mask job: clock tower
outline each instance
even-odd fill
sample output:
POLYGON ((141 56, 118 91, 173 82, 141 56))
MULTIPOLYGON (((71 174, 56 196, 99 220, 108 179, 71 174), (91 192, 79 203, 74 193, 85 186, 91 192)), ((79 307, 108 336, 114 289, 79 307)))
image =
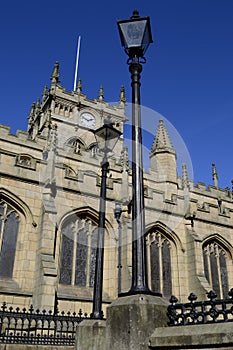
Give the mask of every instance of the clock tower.
MULTIPOLYGON (((126 120, 125 111, 125 99, 123 86, 121 89, 120 99, 117 105, 111 106, 104 101, 103 90, 101 85, 98 98, 92 100, 88 99, 86 95, 82 93, 82 85, 80 79, 78 83, 77 90, 69 92, 59 84, 60 80, 59 65, 56 61, 51 78, 51 86, 49 91, 45 85, 41 102, 39 98, 36 103, 32 105, 31 111, 29 116, 28 131, 32 140, 39 136, 47 138, 51 124, 57 124, 58 148, 62 148, 66 146, 76 147, 78 153, 90 151, 95 148, 96 143, 93 131, 103 125, 105 118, 110 117, 115 126, 119 131, 123 132, 123 125, 126 120)), ((122 140, 119 141, 114 153, 120 155, 122 148, 122 140)))
MULTIPOLYGON (((32 303, 37 306, 51 304, 56 301, 59 305, 64 300, 69 300, 70 296, 79 303, 87 299, 92 302, 95 265, 95 244, 99 213, 100 183, 101 183, 100 166, 104 155, 99 151, 95 136, 94 131, 102 126, 107 118, 114 124, 114 128, 122 133, 124 123, 127 119, 125 115, 125 96, 123 86, 121 89, 119 101, 115 105, 111 105, 104 101, 103 88, 100 87, 98 98, 92 100, 82 93, 82 84, 79 80, 77 90, 69 92, 59 84, 59 65, 57 61, 52 72, 50 89, 45 87, 42 96, 42 100, 38 99, 36 103, 32 105, 28 123, 28 142, 39 147, 41 153, 37 158, 37 182, 39 190, 42 194, 41 208, 39 213, 40 224, 38 229, 41 233, 38 248, 38 260, 36 264, 35 295, 32 303), (43 260, 48 258, 52 261, 49 268, 54 270, 54 275, 47 278, 46 272, 39 267, 48 264, 43 260), (47 293, 43 293, 44 280, 50 278, 48 283, 54 287, 49 288, 47 293), (82 292, 85 285, 86 293, 82 292)), ((107 247, 105 251, 106 262, 109 256, 114 256, 111 267, 105 269, 104 283, 105 293, 104 301, 115 297, 116 290, 116 239, 113 233, 117 224, 114 218, 114 210, 115 203, 123 199, 121 175, 122 171, 121 160, 123 146, 123 136, 118 141, 113 152, 108 154, 109 170, 107 177, 106 218, 105 222, 106 230, 105 240, 107 247)))

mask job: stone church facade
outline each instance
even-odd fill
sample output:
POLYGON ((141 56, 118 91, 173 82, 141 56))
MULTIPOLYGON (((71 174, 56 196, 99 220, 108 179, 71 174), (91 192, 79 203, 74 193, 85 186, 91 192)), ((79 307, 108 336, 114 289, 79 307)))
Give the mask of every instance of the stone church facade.
MULTIPOLYGON (((34 308, 78 312, 80 308, 90 314, 92 307, 100 185, 100 166, 102 157, 92 131, 101 126, 106 118, 110 116, 116 128, 122 132, 126 120, 124 88, 121 88, 119 103, 113 107, 104 101, 103 88, 100 88, 98 99, 90 100, 82 91, 81 81, 75 92, 68 92, 59 83, 59 66, 56 62, 52 74, 50 88, 45 87, 41 99, 32 105, 28 121, 28 130, 11 134, 8 126, 0 125, 0 303, 27 308, 32 304, 34 308)), ((228 291, 233 285, 232 261, 233 249, 233 212, 232 193, 229 188, 219 189, 216 169, 213 164, 213 186, 207 186, 200 182, 195 185, 188 176, 185 163, 182 167, 182 176, 177 176, 176 152, 162 118, 158 124, 150 155, 150 168, 144 174, 146 232, 144 237, 146 246, 149 288, 168 299, 172 294, 184 302, 191 291, 204 301, 207 291, 213 289, 220 298, 227 296, 228 291)), ((127 292, 131 284, 131 223, 130 203, 132 198, 131 171, 127 148, 122 136, 109 158, 109 170, 107 184, 105 242, 103 292, 103 307, 105 312, 107 306, 117 298, 118 292, 127 292), (122 211, 120 220, 121 236, 119 241, 119 225, 114 215, 115 204, 121 204, 122 211), (121 255, 119 259, 119 242, 121 255)))

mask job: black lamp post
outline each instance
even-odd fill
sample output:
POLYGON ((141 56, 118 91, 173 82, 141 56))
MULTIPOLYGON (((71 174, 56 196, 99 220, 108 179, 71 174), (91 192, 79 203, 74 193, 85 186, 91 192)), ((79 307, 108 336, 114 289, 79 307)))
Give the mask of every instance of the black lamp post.
POLYGON ((144 194, 143 181, 142 139, 141 120, 140 93, 140 74, 142 71, 142 63, 146 62, 144 55, 150 43, 152 43, 152 37, 149 17, 140 17, 138 11, 135 10, 129 20, 122 20, 117 22, 122 46, 124 47, 126 53, 129 57, 127 62, 129 65, 129 70, 131 74, 132 98, 132 192, 132 252, 132 285, 130 291, 126 294, 155 294, 150 291, 148 287, 148 281, 146 263, 146 254, 144 238, 145 232, 144 194))
POLYGON ((106 119, 103 126, 98 129, 94 132, 99 149, 101 151, 104 153, 103 159, 101 165, 101 188, 100 192, 99 215, 98 229, 97 246, 96 256, 95 273, 94 289, 93 302, 93 310, 90 318, 97 319, 103 319, 102 304, 103 278, 104 247, 104 238, 105 220, 106 198, 106 187, 107 173, 109 165, 107 158, 108 153, 112 151, 116 144, 121 134, 121 132, 113 127, 113 123, 108 119, 106 119))

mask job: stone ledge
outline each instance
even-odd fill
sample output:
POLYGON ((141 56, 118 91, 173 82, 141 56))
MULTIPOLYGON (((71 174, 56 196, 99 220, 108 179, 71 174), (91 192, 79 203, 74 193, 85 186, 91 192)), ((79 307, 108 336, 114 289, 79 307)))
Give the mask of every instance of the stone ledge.
POLYGON ((42 268, 44 276, 48 276, 55 277, 57 276, 57 271, 54 259, 54 257, 48 254, 41 254, 41 260, 42 268))
POLYGON ((17 282, 12 279, 7 279, 1 278, 0 281, 0 295, 11 295, 27 297, 32 297, 32 291, 27 291, 20 289, 20 288, 17 282))
POLYGON ((151 336, 149 340, 150 348, 153 349, 194 349, 194 347, 205 349, 224 348, 224 346, 231 346, 228 348, 232 348, 233 344, 233 322, 225 323, 197 325, 157 328, 151 336))
MULTIPOLYGON (((59 284, 58 287, 57 293, 58 297, 58 299, 63 300, 71 300, 83 302, 92 302, 93 300, 93 288, 89 287, 83 287, 59 284)), ((111 304, 112 300, 104 291, 103 296, 103 303, 107 304, 111 304)))

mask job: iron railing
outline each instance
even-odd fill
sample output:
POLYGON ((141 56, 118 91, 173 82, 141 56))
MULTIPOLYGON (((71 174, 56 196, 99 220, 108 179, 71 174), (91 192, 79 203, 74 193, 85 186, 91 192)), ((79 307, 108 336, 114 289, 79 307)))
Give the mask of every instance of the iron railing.
POLYGON ((0 343, 10 344, 28 344, 66 346, 73 346, 75 343, 75 339, 76 327, 83 319, 88 318, 87 314, 83 314, 81 309, 78 314, 68 312, 54 313, 51 311, 45 312, 47 311, 34 310, 32 305, 28 311, 24 307, 21 311, 19 307, 14 310, 12 306, 8 308, 5 302, 1 305, 0 314, 0 343))
POLYGON ((185 303, 178 303, 177 304, 178 300, 175 296, 171 296, 170 301, 171 305, 168 306, 167 315, 169 319, 168 325, 171 326, 189 325, 202 324, 214 323, 225 322, 233 322, 233 288, 228 292, 229 298, 223 299, 217 299, 217 294, 213 291, 207 292, 207 298, 210 300, 202 301, 196 301, 197 297, 195 294, 191 293, 188 298, 189 302, 185 303))

